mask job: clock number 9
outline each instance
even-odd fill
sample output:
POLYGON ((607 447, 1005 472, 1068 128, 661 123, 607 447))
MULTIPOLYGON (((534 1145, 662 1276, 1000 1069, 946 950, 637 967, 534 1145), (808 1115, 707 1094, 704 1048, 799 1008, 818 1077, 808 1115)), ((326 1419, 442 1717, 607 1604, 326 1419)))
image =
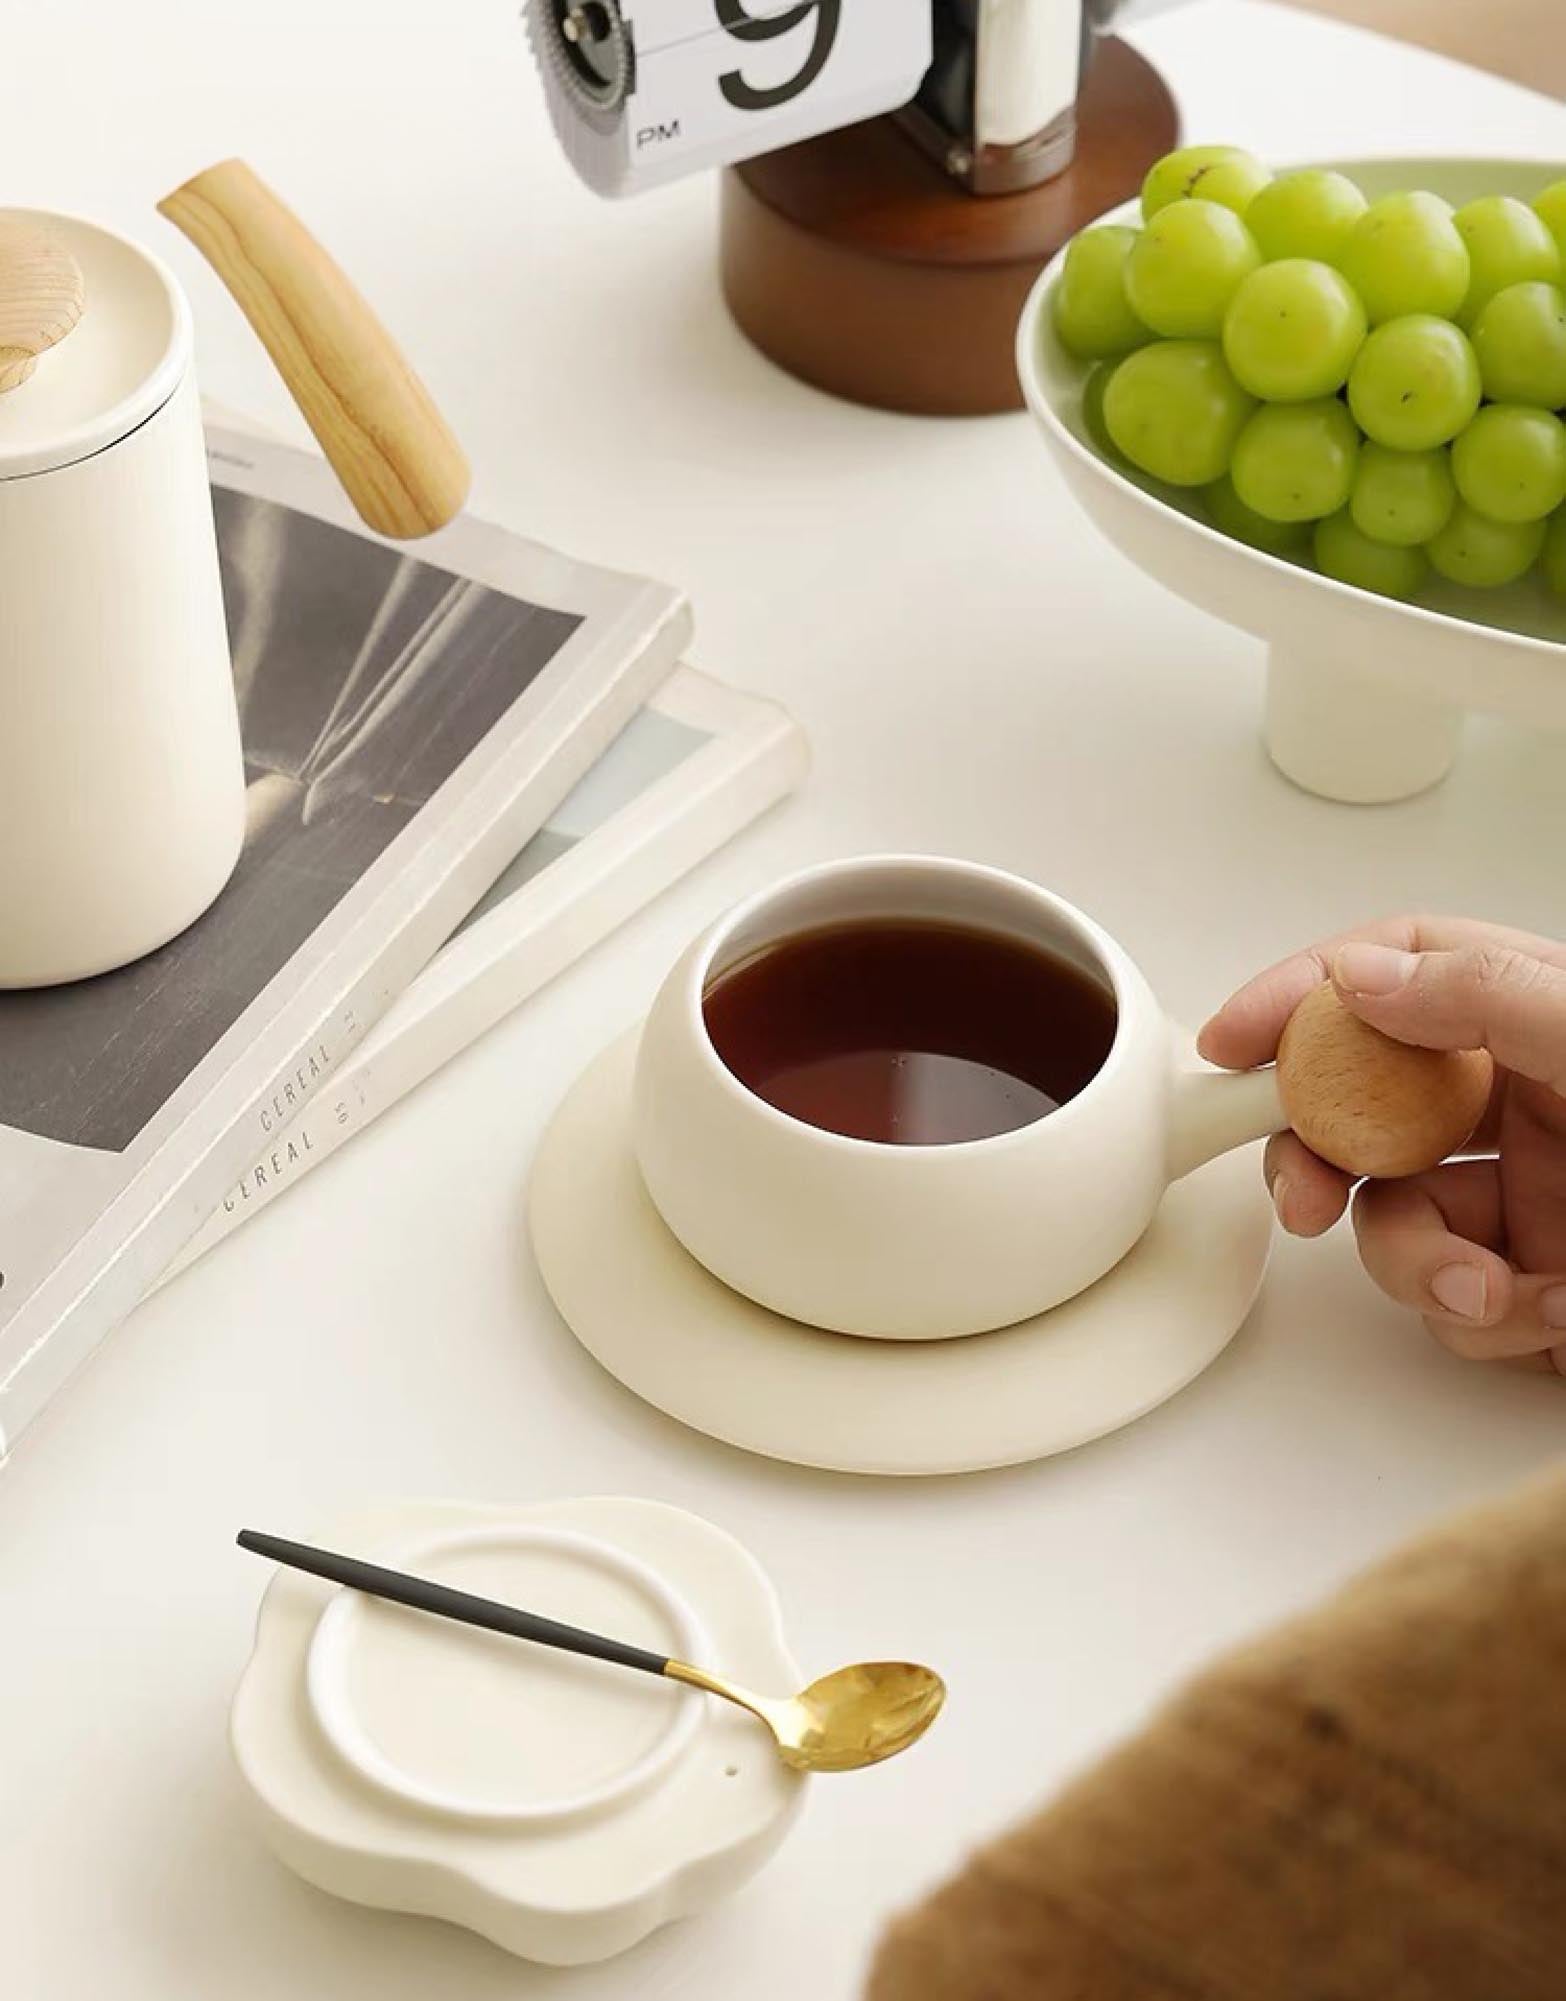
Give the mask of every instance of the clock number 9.
POLYGON ((824 68, 834 46, 840 22, 842 0, 807 0, 783 13, 758 19, 746 13, 744 0, 715 0, 715 11, 722 29, 741 42, 766 42, 788 33, 812 15, 816 16, 813 42, 800 70, 780 84, 764 87, 751 86, 737 69, 720 75, 718 83, 725 100, 739 110, 760 111, 782 106, 807 89, 824 68))

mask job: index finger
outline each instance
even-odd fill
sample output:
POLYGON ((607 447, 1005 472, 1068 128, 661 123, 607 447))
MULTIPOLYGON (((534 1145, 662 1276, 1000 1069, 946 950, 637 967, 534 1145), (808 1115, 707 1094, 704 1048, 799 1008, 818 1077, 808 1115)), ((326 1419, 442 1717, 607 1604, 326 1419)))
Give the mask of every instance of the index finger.
POLYGON ((1303 998, 1327 979, 1335 952, 1348 942, 1374 942, 1413 952, 1455 950, 1470 946, 1496 945, 1528 953, 1545 962, 1566 968, 1566 945, 1525 931, 1464 918, 1399 915, 1348 929, 1281 960, 1242 986, 1201 1029, 1197 1047, 1203 1058, 1226 1069, 1251 1069, 1274 1059, 1285 1023, 1303 998))

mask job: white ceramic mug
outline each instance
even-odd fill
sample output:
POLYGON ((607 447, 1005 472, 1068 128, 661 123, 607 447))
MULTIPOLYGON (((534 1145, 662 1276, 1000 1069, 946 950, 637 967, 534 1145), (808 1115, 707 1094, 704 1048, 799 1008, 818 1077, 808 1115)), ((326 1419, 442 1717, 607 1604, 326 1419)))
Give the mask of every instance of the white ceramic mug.
POLYGON ((1219 1154, 1286 1125, 1273 1071, 1236 1075, 1183 1066, 1180 1040, 1130 956, 1088 917, 1040 887, 999 870, 950 859, 888 855, 814 867, 742 903, 685 952, 654 1000, 638 1054, 634 1113, 635 1151, 648 1192, 670 1230, 700 1262, 731 1287, 790 1318, 845 1333, 914 1340, 975 1333, 1017 1322, 1072 1297, 1114 1267, 1144 1232, 1169 1184, 1219 1154), (888 917, 951 923, 1016 938, 1066 960, 1112 993, 1118 1016, 1112 1048, 1099 1071, 1078 1095, 1040 1120, 993 1137, 943 1145, 901 1145, 850 1138, 797 1120, 758 1097, 723 1063, 704 1026, 703 994, 722 973, 772 943, 820 928, 888 917))

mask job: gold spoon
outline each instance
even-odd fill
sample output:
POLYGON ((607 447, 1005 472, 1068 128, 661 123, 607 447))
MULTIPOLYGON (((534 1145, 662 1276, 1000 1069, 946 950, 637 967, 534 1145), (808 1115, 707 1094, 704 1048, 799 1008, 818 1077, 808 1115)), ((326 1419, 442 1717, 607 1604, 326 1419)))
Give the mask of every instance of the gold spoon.
POLYGON ((801 1771, 848 1771, 884 1761, 915 1744, 939 1714, 945 1699, 945 1683, 931 1668, 904 1662, 866 1662, 844 1667, 817 1679, 793 1698, 765 1699, 689 1664, 669 1659, 659 1669, 664 1676, 719 1697, 749 1711, 768 1726, 784 1764, 801 1771))
POLYGON ((693 1665, 413 1575, 247 1529, 237 1536, 238 1546, 289 1567, 410 1608, 659 1676, 726 1700, 754 1715, 770 1730, 783 1763, 798 1771, 848 1771, 881 1762, 914 1745, 936 1719, 945 1699, 945 1684, 931 1669, 911 1663, 873 1662, 844 1667, 815 1681, 793 1698, 766 1699, 693 1665))

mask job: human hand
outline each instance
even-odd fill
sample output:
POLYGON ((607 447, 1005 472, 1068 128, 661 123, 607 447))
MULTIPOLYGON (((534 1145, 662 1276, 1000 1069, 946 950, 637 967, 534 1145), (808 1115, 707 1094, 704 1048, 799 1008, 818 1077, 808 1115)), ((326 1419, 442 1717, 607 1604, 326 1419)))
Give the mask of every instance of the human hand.
POLYGON ((1486 1158, 1453 1160, 1407 1179, 1359 1184, 1312 1153, 1292 1131, 1273 1136, 1264 1167, 1281 1224, 1294 1235, 1315 1237, 1333 1226, 1353 1198, 1354 1227, 1364 1266, 1383 1292, 1417 1312, 1442 1345, 1471 1360, 1513 1359, 1566 1375, 1566 944, 1464 919, 1403 917, 1345 932, 1276 964, 1243 986, 1206 1025, 1198 1042, 1202 1056, 1227 1069, 1247 1069, 1273 1060, 1285 1022, 1306 994, 1329 977, 1349 1010, 1404 1044, 1443 1049, 1485 1048, 1498 1066, 1490 1106, 1470 1146, 1486 1158))

